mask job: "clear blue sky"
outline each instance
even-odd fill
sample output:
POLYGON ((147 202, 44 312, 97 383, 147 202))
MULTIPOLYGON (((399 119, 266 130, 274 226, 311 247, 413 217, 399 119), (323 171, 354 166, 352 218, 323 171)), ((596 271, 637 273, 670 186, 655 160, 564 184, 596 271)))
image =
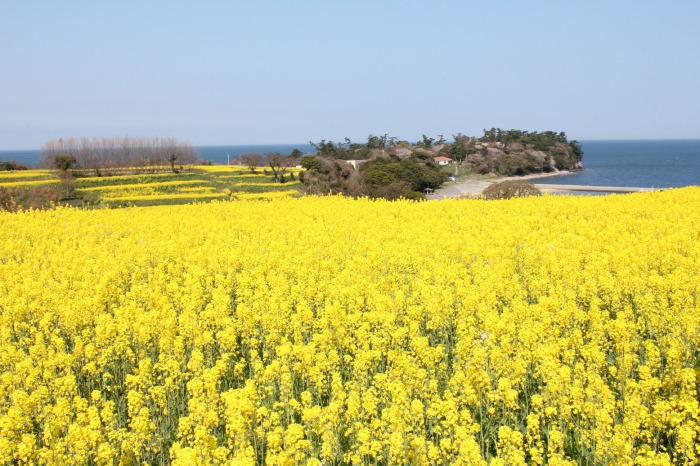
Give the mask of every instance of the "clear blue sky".
POLYGON ((172 136, 200 145, 286 143, 344 139, 362 140, 372 132, 416 141, 422 135, 482 134, 484 128, 564 131, 575 139, 700 138, 700 2, 692 0, 650 1, 310 1, 80 1, 0 0, 0 150, 37 149, 47 140, 63 137, 131 135, 172 136))

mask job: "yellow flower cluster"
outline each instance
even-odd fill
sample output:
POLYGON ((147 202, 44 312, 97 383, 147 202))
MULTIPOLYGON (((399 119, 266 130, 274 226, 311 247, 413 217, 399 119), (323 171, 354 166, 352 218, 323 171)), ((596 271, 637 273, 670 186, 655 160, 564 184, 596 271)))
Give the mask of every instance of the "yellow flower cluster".
POLYGON ((632 465, 698 464, 700 460, 700 307, 700 188, 604 197, 549 196, 505 201, 457 200, 415 203, 307 197, 272 200, 88 211, 61 209, 0 215, 0 462, 11 464, 202 464, 293 464, 632 465))
MULTIPOLYGON (((299 190, 293 189, 292 190, 272 191, 262 192, 258 193, 252 192, 237 192, 233 194, 238 200, 252 200, 275 199, 297 195, 299 194, 299 190)), ((280 184, 275 185, 280 187, 280 184)))
POLYGON ((260 181, 262 182, 237 182, 233 183, 233 186, 238 187, 272 187, 297 186, 302 183, 299 181, 288 181, 283 184, 276 182, 260 181))
POLYGON ((34 169, 34 170, 3 171, 0 171, 0 180, 5 180, 26 179, 37 178, 52 177, 56 172, 52 170, 38 170, 34 169))
POLYGON ((243 174, 245 173, 249 173, 248 169, 244 167, 236 165, 197 165, 192 167, 206 172, 219 174, 220 173, 239 173, 243 174))
POLYGON ((269 177, 265 176, 263 172, 259 172, 254 174, 249 172, 240 172, 233 175, 221 175, 217 178, 224 179, 237 179, 241 178, 246 179, 254 178, 263 179, 269 179, 269 177))
POLYGON ((15 187, 34 186, 54 184, 61 181, 58 179, 45 179, 31 180, 21 179, 23 180, 5 181, 0 181, 0 187, 15 187))
MULTIPOLYGON (((157 173, 142 173, 118 175, 81 177, 78 179, 82 182, 97 183, 110 183, 114 180, 121 180, 119 181, 132 180, 136 183, 146 183, 153 179, 157 179, 173 175, 171 172, 161 172, 157 173)), ((195 173, 191 172, 182 172, 177 175, 180 177, 186 177, 195 176, 195 173)))
MULTIPOLYGON (((270 179, 270 175, 265 175, 263 171, 259 171, 255 174, 248 172, 242 172, 232 175, 221 175, 217 178, 224 179, 242 179, 246 182, 255 183, 254 179, 259 179, 262 181, 270 179)), ((292 173, 297 174, 303 170, 292 169, 288 169, 285 173, 286 177, 287 176, 292 173)))
POLYGON ((169 187, 173 187, 190 186, 199 184, 202 181, 196 180, 179 180, 171 181, 149 182, 146 184, 142 183, 128 184, 120 184, 100 186, 94 186, 79 188, 79 191, 85 192, 96 191, 106 192, 111 191, 116 191, 134 189, 143 189, 144 187, 158 189, 156 188, 169 187))
POLYGON ((215 188, 214 188, 210 186, 198 186, 194 187, 190 187, 180 188, 179 191, 183 193, 200 193, 215 192, 215 188))
POLYGON ((162 193, 154 192, 145 188, 142 192, 136 192, 125 195, 106 196, 105 199, 111 201, 133 201, 162 200, 185 199, 208 199, 229 197, 229 194, 213 192, 209 189, 205 192, 201 192, 186 190, 182 190, 185 192, 175 193, 162 193))

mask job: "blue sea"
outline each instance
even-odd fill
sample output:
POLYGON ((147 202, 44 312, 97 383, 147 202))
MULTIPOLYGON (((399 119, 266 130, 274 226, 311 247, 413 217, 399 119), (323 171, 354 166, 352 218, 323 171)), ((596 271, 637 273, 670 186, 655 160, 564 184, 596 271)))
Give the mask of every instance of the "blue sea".
POLYGON ((216 164, 227 164, 228 159, 233 159, 245 153, 253 153, 264 154, 273 152, 277 152, 284 156, 290 155, 296 148, 304 154, 316 152, 310 144, 306 143, 304 144, 289 144, 267 145, 242 145, 220 146, 203 146, 197 147, 201 157, 216 164))
MULTIPOLYGON (((698 140, 628 140, 582 141, 584 170, 574 174, 536 180, 538 184, 574 184, 578 185, 664 188, 700 185, 700 139, 698 140)), ((299 144, 204 146, 197 147, 202 158, 209 160, 217 164, 226 164, 228 159, 233 159, 245 153, 253 152, 263 154, 270 152, 277 152, 288 156, 295 148, 306 154, 315 152, 310 143, 299 144)), ((0 151, 0 161, 15 160, 32 167, 38 162, 39 150, 31 151, 0 151)))
POLYGON ((659 188, 681 187, 700 184, 700 140, 614 140, 612 141, 582 141, 583 155, 583 170, 574 174, 541 179, 536 180, 537 184, 559 184, 659 188))

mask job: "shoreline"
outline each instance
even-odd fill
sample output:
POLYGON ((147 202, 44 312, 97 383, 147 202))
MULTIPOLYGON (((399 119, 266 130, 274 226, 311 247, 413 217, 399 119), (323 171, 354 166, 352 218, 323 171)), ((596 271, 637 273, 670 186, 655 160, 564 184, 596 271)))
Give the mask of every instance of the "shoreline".
POLYGON ((455 183, 438 189, 432 194, 427 196, 427 200, 439 200, 448 198, 457 198, 467 196, 478 196, 485 188, 494 183, 510 180, 530 180, 569 175, 577 173, 578 171, 561 170, 556 172, 544 173, 537 173, 519 176, 501 176, 490 179, 478 178, 455 183))
POLYGON ((553 177, 570 175, 575 174, 582 170, 572 170, 574 171, 566 170, 559 170, 561 171, 546 173, 538 173, 519 176, 504 177, 495 179, 492 183, 510 180, 527 180, 545 178, 553 177))

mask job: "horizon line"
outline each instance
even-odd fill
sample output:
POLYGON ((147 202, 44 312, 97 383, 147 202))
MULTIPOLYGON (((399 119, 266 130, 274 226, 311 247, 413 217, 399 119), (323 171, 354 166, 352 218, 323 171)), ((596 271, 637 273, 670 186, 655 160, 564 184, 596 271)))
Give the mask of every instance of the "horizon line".
MULTIPOLYGON (((700 141, 700 137, 691 137, 687 138, 605 138, 594 138, 570 139, 571 141, 586 142, 614 142, 661 141, 700 141)), ((284 145, 288 146, 299 145, 312 145, 309 140, 308 142, 284 143, 248 143, 226 144, 192 144, 193 147, 223 147, 246 146, 280 146, 284 145)), ((41 148, 36 149, 16 148, 14 149, 0 149, 0 152, 30 152, 41 151, 41 148)))

